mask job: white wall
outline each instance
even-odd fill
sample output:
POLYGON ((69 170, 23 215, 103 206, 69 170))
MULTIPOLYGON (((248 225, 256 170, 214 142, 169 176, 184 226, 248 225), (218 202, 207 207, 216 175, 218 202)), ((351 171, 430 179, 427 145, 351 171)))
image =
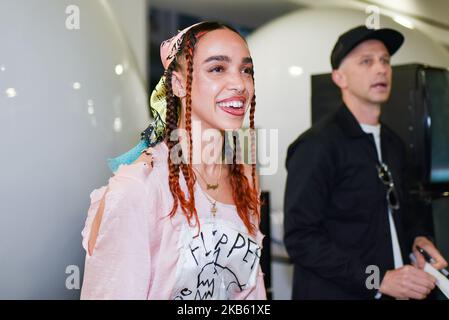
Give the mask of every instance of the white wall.
POLYGON ((132 54, 135 58, 137 63, 139 72, 144 79, 146 79, 147 73, 146 71, 148 58, 148 52, 146 43, 147 39, 147 29, 146 25, 147 7, 147 0, 106 0, 110 6, 120 25, 129 44, 132 54))
POLYGON ((70 0, 1 0, 0 5, 0 144, 1 148, 0 167, 0 299, 75 299, 79 297, 79 287, 84 264, 85 253, 81 246, 81 234, 90 201, 89 195, 92 190, 106 184, 112 173, 107 166, 107 160, 129 149, 140 139, 140 133, 148 124, 148 97, 131 57, 127 44, 117 27, 117 23, 102 0, 76 0, 80 20, 79 29, 67 29, 67 19, 72 22, 65 10, 74 3, 70 0), (74 287, 66 287, 67 277, 72 277, 74 287), (123 66, 122 72, 116 72, 118 64, 123 66))

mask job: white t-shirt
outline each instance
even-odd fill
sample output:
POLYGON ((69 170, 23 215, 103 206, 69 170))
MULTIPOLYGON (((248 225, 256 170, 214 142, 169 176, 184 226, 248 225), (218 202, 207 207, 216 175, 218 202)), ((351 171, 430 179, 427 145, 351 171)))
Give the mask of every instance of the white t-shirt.
MULTIPOLYGON (((403 266, 403 262, 399 243, 395 225, 392 215, 391 209, 388 209, 389 221, 391 235, 395 269, 399 268, 403 266)), ((362 129, 365 133, 372 134, 374 138, 378 156, 380 162, 382 162, 382 157, 380 139, 380 132, 381 124, 375 125, 360 124, 362 129)))

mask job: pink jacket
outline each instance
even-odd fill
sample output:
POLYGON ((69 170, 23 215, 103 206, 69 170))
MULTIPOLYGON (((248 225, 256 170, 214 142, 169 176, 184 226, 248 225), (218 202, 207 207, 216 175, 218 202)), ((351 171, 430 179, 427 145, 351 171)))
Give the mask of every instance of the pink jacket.
MULTIPOLYGON (((130 165, 121 165, 113 177, 109 179, 109 190, 106 195, 105 208, 93 254, 89 256, 87 249, 91 226, 100 202, 106 190, 106 185, 91 192, 91 202, 82 234, 86 257, 81 299, 266 299, 263 275, 259 263, 263 235, 258 231, 256 237, 249 235, 234 206, 217 202, 216 218, 210 214, 210 203, 198 183, 195 187, 195 200, 201 226, 201 231, 198 236, 198 228, 190 226, 179 208, 174 218, 166 217, 172 208, 173 200, 168 184, 167 146, 162 142, 153 151, 154 167, 152 168, 141 162, 130 165)), ((180 175, 181 188, 186 191, 185 179, 180 175)))

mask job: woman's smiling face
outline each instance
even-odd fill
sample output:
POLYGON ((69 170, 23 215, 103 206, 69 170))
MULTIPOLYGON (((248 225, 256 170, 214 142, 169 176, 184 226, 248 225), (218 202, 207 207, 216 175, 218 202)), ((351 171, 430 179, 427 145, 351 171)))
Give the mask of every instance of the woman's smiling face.
POLYGON ((208 32, 199 38, 194 51, 191 97, 192 101, 192 121, 201 121, 202 129, 212 128, 220 130, 239 129, 242 125, 245 114, 251 104, 254 94, 253 65, 247 44, 240 35, 228 29, 219 29, 208 32))

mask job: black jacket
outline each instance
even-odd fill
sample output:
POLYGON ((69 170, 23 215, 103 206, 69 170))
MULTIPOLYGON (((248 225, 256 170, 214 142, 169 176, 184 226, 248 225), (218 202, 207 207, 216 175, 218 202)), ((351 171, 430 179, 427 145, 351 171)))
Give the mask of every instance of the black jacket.
MULTIPOLYGON (((304 133, 291 144, 288 150, 286 165, 288 172, 284 205, 285 218, 284 223, 285 234, 284 239, 287 250, 294 265, 293 299, 374 299, 377 289, 367 289, 366 280, 371 273, 367 273, 367 267, 371 265, 379 266, 380 274, 380 283, 387 270, 394 269, 394 263, 386 197, 387 188, 379 178, 376 166, 379 162, 373 136, 364 132, 355 118, 346 106, 342 106, 338 111, 326 117, 304 133)), ((405 151, 402 140, 382 123, 381 130, 381 146, 383 162, 388 165, 398 192, 401 209, 392 211, 404 262, 407 263, 413 240, 416 236, 428 234, 414 219, 405 216, 408 201, 403 173, 405 169, 405 151)))

